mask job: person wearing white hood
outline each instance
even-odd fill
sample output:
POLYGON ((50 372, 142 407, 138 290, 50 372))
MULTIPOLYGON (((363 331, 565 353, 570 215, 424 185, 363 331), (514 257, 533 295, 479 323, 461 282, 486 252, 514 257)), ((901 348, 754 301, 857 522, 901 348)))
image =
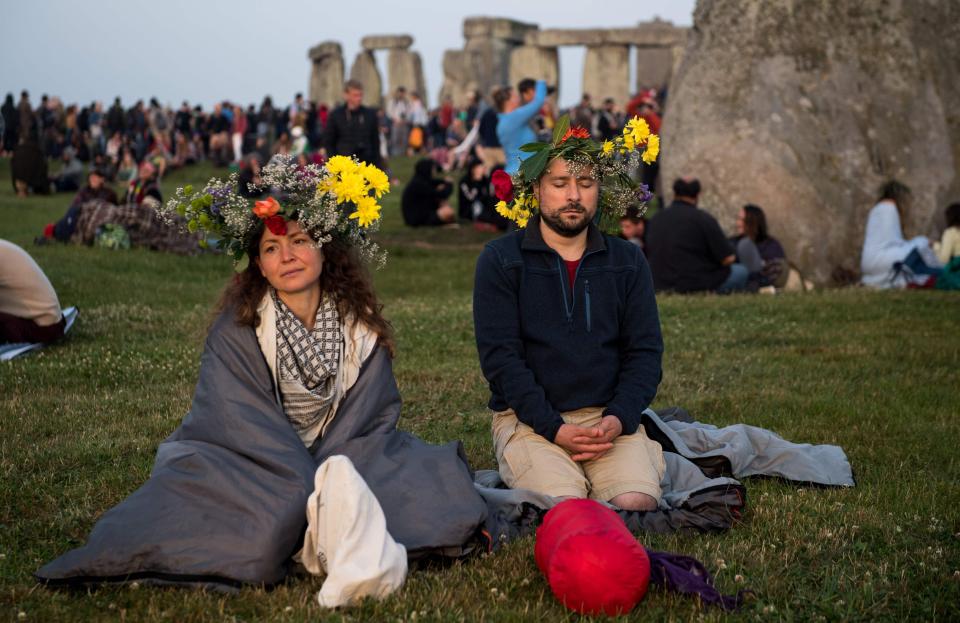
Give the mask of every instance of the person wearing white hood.
POLYGON ((867 221, 861 259, 861 284, 877 288, 905 287, 908 281, 907 276, 895 271, 895 264, 904 261, 915 248, 930 267, 939 265, 926 236, 918 236, 908 240, 904 238, 901 226, 901 220, 910 199, 910 188, 894 179, 882 186, 880 200, 870 211, 867 221))
POLYGON ((297 157, 307 152, 308 148, 308 142, 303 129, 301 126, 296 126, 291 129, 292 141, 291 154, 297 157))

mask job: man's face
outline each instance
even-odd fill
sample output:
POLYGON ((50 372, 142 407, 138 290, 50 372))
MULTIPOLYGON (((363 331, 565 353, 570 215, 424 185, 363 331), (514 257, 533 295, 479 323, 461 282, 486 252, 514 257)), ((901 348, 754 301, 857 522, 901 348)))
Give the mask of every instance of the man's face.
POLYGON ((529 102, 534 98, 535 94, 535 89, 531 88, 523 91, 520 94, 522 102, 525 104, 529 102))
POLYGON ((363 91, 360 89, 351 88, 346 90, 345 95, 345 100, 348 107, 352 109, 358 108, 361 104, 363 95, 363 91))
POLYGON ((592 176, 592 165, 576 166, 572 172, 566 159, 556 158, 548 166, 535 188, 542 220, 551 230, 565 237, 575 237, 585 229, 596 214, 599 196, 599 184, 592 176))
POLYGON ((88 178, 88 182, 90 187, 94 190, 98 190, 102 187, 104 182, 104 178, 97 174, 91 173, 88 178))

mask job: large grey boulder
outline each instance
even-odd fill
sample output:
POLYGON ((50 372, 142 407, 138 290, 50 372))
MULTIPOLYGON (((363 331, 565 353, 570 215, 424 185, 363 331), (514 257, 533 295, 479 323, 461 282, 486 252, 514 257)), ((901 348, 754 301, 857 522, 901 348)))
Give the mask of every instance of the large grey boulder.
POLYGON ((915 196, 904 217, 905 235, 938 234, 943 206, 960 198, 960 2, 953 0, 889 0, 817 2, 806 0, 699 0, 681 65, 671 84, 662 131, 662 173, 666 187, 679 175, 692 174, 703 182, 702 204, 731 232, 738 209, 748 201, 765 208, 772 233, 782 241, 790 257, 818 281, 825 282, 836 265, 858 266, 866 217, 881 183, 892 176, 910 185, 915 196))

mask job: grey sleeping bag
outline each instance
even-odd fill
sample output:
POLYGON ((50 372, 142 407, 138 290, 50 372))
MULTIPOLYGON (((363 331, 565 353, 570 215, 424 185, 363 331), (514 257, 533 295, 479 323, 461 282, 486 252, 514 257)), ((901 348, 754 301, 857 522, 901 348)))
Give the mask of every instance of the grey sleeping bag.
POLYGON ((413 553, 446 552, 469 541, 486 519, 486 505, 471 484, 471 474, 457 443, 436 448, 396 429, 401 403, 388 355, 380 347, 366 360, 357 381, 344 398, 331 425, 312 453, 304 446, 277 403, 270 374, 252 329, 236 325, 229 310, 218 318, 207 337, 192 407, 179 428, 159 446, 151 476, 138 490, 99 519, 84 546, 66 553, 35 573, 38 580, 50 585, 74 585, 142 579, 158 583, 189 584, 221 589, 247 584, 273 585, 285 577, 290 558, 300 546, 306 524, 305 508, 319 461, 333 454, 347 454, 381 502, 391 535, 413 553), (407 490, 402 500, 385 494, 390 476, 424 485, 407 490))

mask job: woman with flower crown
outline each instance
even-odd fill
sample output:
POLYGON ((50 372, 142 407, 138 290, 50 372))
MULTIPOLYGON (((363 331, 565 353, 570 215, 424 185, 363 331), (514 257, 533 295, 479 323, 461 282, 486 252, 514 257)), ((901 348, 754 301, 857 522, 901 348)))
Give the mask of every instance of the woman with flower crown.
MULTIPOLYGON (((281 156, 262 168, 261 186, 270 189, 268 198, 253 202, 238 193, 236 179, 212 180, 201 190, 181 187, 163 211, 169 219, 178 214, 192 231, 233 257, 237 271, 224 292, 206 341, 191 410, 178 429, 160 445, 150 479, 133 494, 98 520, 85 546, 69 552, 38 570, 37 579, 50 585, 75 585, 132 580, 229 588, 244 584, 271 585, 283 579, 298 548, 304 565, 312 571, 334 564, 337 542, 318 543, 314 522, 324 506, 324 494, 354 487, 367 501, 352 508, 383 508, 368 535, 358 522, 350 526, 356 543, 382 542, 384 555, 373 555, 371 573, 387 572, 377 567, 390 559, 394 581, 406 571, 406 555, 468 550, 486 518, 486 505, 475 489, 458 442, 434 447, 396 428, 401 403, 391 365, 394 342, 364 265, 385 260, 371 237, 380 219, 379 199, 390 189, 384 172, 348 157, 332 157, 323 167, 299 165, 281 156), (349 460, 348 472, 325 470, 324 462, 349 460)), ((346 521, 350 508, 326 508, 346 521)), ((351 551, 350 569, 357 567, 359 553, 351 551)), ((380 510, 361 515, 364 522, 380 510)))

